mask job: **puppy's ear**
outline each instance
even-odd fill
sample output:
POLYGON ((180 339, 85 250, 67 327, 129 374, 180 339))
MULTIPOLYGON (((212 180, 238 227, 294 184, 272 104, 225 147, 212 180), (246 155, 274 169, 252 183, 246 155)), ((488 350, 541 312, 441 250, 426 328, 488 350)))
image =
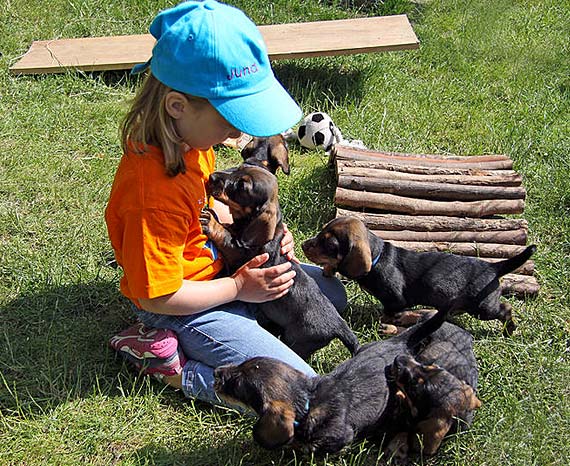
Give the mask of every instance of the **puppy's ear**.
POLYGON ((463 382, 463 393, 466 399, 466 404, 465 409, 470 410, 477 409, 481 407, 481 402, 475 394, 474 390, 467 384, 463 382))
POLYGON ((288 154, 288 149, 287 144, 284 138, 280 136, 275 136, 270 142, 269 147, 269 151, 268 155, 282 170, 286 175, 290 175, 290 170, 288 154))
POLYGON ((341 273, 349 278, 357 278, 370 272, 372 265, 371 251, 367 232, 355 232, 353 231, 346 235, 346 252, 343 258, 339 264, 339 269, 341 273))
POLYGON ((253 429, 253 436, 255 441, 264 448, 269 449, 274 449, 286 444, 293 438, 295 414, 294 409, 288 403, 281 401, 273 401, 269 403, 253 429))

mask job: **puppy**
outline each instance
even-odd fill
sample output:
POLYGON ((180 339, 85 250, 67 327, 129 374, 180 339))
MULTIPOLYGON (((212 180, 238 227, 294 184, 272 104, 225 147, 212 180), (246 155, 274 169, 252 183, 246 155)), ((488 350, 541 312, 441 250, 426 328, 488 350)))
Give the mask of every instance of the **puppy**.
POLYGON ((491 263, 474 258, 439 252, 416 252, 397 247, 379 238, 367 229, 362 221, 354 217, 339 217, 329 222, 318 235, 304 242, 302 246, 306 256, 312 261, 324 267, 324 273, 331 275, 338 271, 345 276, 356 280, 362 288, 374 295, 382 302, 385 316, 390 317, 414 305, 426 305, 441 309, 455 308, 455 313, 466 312, 483 320, 499 319, 503 322, 505 334, 511 334, 516 327, 512 317, 512 308, 510 304, 500 302, 501 290, 498 278, 514 270, 526 262, 536 250, 536 246, 529 246, 518 256, 496 263, 491 263))
POLYGON ((214 388, 220 398, 230 403, 237 403, 255 411, 259 418, 253 430, 254 440, 266 449, 273 449, 288 445, 301 450, 321 454, 337 452, 357 438, 379 435, 393 422, 388 405, 390 395, 386 371, 398 355, 414 355, 415 349, 422 340, 440 327, 446 316, 444 312, 438 312, 430 318, 385 341, 375 342, 365 345, 351 358, 342 363, 328 375, 309 377, 282 362, 271 358, 257 357, 238 365, 219 366, 214 372, 215 380, 214 388))
POLYGON ((392 418, 398 421, 391 425, 389 435, 390 440, 386 448, 389 457, 393 457, 403 462, 407 461, 409 451, 419 451, 418 434, 423 437, 424 453, 434 454, 447 432, 472 425, 473 411, 479 404, 475 394, 478 381, 478 370, 473 348, 473 338, 470 333, 451 323, 445 322, 441 327, 421 342, 416 356, 406 355, 397 356, 389 369, 389 380, 391 380, 392 418))
POLYGON ((398 389, 398 394, 408 405, 413 422, 413 426, 410 432, 411 438, 406 446, 402 441, 401 434, 396 436, 387 450, 394 450, 393 444, 395 440, 404 451, 396 454, 401 459, 406 456, 406 450, 411 445, 412 450, 417 451, 421 449, 424 454, 431 455, 436 453, 444 437, 450 430, 458 418, 466 422, 472 415, 473 410, 479 408, 481 404, 472 387, 443 368, 437 365, 419 363, 412 355, 398 355, 389 369, 392 377, 398 389), (421 446, 417 436, 422 439, 421 446))
MULTIPOLYGON (((276 177, 265 169, 248 164, 236 168, 212 173, 207 184, 207 194, 228 205, 234 221, 232 225, 221 225, 208 209, 203 212, 200 219, 204 232, 215 245, 225 260, 231 274, 254 256, 267 252, 270 256, 264 267, 281 264, 287 260, 280 252, 280 244, 284 233, 281 213, 278 201, 278 189, 276 177)), ((327 297, 323 294, 315 281, 295 262, 291 262, 292 268, 296 273, 294 284, 286 295, 276 300, 259 304, 257 318, 260 324, 277 335, 300 356, 306 359, 317 350, 325 346, 334 338, 339 338, 353 355, 358 347, 358 340, 327 297)))
POLYGON ((262 167, 275 174, 280 167, 286 175, 290 175, 290 167, 289 163, 287 142, 283 136, 281 134, 265 138, 254 137, 241 151, 241 155, 246 165, 254 165, 262 167))

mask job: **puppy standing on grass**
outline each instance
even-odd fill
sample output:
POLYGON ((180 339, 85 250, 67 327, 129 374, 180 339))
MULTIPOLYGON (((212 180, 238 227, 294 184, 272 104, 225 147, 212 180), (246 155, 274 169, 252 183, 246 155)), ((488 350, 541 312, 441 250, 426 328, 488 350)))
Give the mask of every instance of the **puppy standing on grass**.
MULTIPOLYGON (((224 258, 231 274, 254 256, 268 252, 269 258, 264 267, 280 264, 287 260, 280 252, 280 244, 284 230, 278 199, 278 187, 276 177, 262 166, 264 156, 273 158, 277 155, 282 159, 282 151, 278 150, 270 143, 258 144, 260 157, 249 154, 245 163, 239 167, 213 173, 207 184, 207 193, 228 206, 234 221, 232 225, 221 225, 209 210, 203 210, 200 219, 203 230, 224 258), (252 159, 262 163, 251 163, 252 159)), ((282 340, 298 354, 305 359, 335 338, 339 338, 352 354, 358 349, 358 340, 331 302, 323 293, 317 284, 294 260, 291 267, 296 273, 294 284, 286 295, 276 300, 259 304, 257 317, 260 324, 275 334, 281 335, 282 340)), ((282 160, 278 165, 284 167, 282 160)))
POLYGON ((360 219, 353 217, 339 217, 329 222, 318 235, 304 242, 302 246, 305 254, 311 261, 322 266, 325 274, 333 275, 336 271, 349 278, 355 279, 361 287, 382 301, 385 316, 391 317, 415 305, 432 306, 439 309, 454 309, 454 313, 466 312, 482 320, 500 319, 504 324, 504 334, 512 334, 516 327, 512 317, 512 308, 510 304, 500 302, 501 291, 499 278, 523 265, 537 249, 535 245, 530 246, 517 256, 500 262, 492 263, 474 258, 439 252, 416 252, 394 246, 371 233, 360 219))

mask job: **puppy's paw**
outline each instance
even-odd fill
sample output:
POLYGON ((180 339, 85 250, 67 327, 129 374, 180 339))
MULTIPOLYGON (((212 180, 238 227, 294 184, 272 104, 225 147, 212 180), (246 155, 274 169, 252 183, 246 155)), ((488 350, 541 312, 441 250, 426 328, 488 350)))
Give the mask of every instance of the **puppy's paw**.
POLYGON ((424 316, 429 315, 435 312, 433 309, 418 309, 416 310, 407 310, 396 313, 392 318, 391 323, 398 326, 407 327, 414 325, 420 321, 424 316))
POLYGON ((392 335, 396 335, 400 332, 396 326, 390 324, 386 324, 382 323, 381 325, 380 323, 380 334, 388 336, 392 335))
POLYGON ((204 208, 201 212, 199 218, 200 223, 204 234, 209 237, 211 233, 215 230, 217 222, 210 208, 204 208))

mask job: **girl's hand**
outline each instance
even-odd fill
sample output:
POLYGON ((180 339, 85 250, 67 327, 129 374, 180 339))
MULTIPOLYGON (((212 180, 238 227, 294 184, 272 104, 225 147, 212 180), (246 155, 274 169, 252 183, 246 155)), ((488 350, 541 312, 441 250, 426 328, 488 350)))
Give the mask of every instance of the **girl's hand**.
POLYGON ((237 289, 237 294, 236 299, 246 302, 259 303, 274 300, 284 296, 292 285, 295 272, 291 270, 291 263, 287 262, 279 265, 267 268, 258 268, 268 260, 269 254, 265 253, 252 259, 235 272, 233 276, 237 289))
POLYGON ((299 260, 295 257, 294 248, 294 239, 292 233, 288 229, 287 225, 283 222, 284 235, 281 242, 281 254, 285 256, 289 260, 294 262, 299 263, 299 260))

